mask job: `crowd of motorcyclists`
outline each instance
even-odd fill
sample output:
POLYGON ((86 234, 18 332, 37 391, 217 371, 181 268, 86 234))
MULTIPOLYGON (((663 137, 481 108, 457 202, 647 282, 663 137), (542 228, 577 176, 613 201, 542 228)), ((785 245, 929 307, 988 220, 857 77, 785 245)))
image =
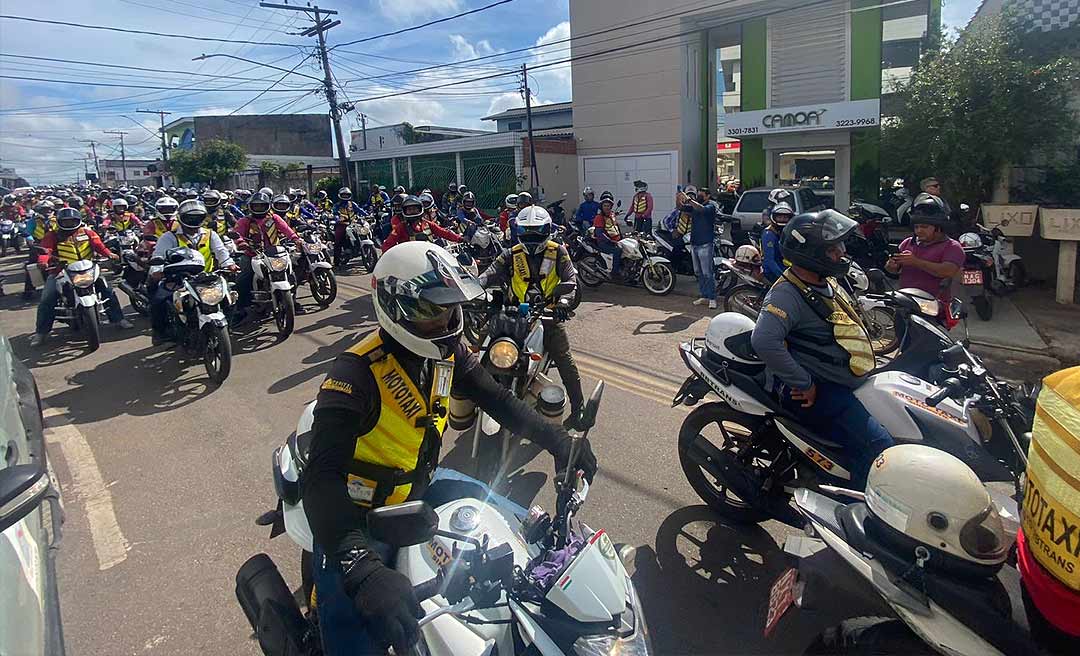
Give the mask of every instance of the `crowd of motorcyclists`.
MULTIPOLYGON (((300 250, 305 232, 318 231, 333 243, 333 267, 341 273, 359 253, 352 228, 361 223, 377 251, 369 264, 378 329, 339 356, 319 389, 302 497, 314 538, 317 605, 325 654, 353 653, 364 644, 405 653, 419 638, 420 607, 407 576, 392 568, 392 551, 366 534, 364 520, 370 509, 422 498, 437 464, 451 394, 467 397, 554 456, 557 471, 578 466, 591 481, 598 462, 587 439, 573 450, 569 430, 581 429, 585 399, 565 326, 573 307, 559 299, 575 296, 586 272, 577 266, 592 250, 611 257, 610 275, 618 280, 630 265, 625 240, 667 239, 689 259, 698 283, 697 304, 717 309, 717 231, 725 213, 703 188, 681 187, 668 217, 653 217, 655 201, 640 179, 624 216, 612 192, 585 188, 581 204, 566 218, 559 202, 542 208, 529 192, 510 193, 492 216, 482 212, 472 189, 452 183, 438 193, 372 185, 358 201, 347 187, 309 199, 305 190, 240 189, 52 187, 3 198, 3 216, 21 224, 31 263, 44 274, 32 347, 42 346, 50 332, 58 297, 57 274, 66 265, 95 258, 119 259, 102 236, 127 229, 140 235, 139 254, 149 266, 146 289, 155 344, 170 340, 166 313, 175 288, 162 276, 177 251, 197 251, 205 271, 235 274, 234 326, 250 320, 256 254, 291 243, 300 250), (488 288, 504 289, 503 302, 513 307, 538 303, 553 310, 544 327, 544 346, 558 370, 570 404, 566 422, 555 425, 496 383, 463 338, 468 306, 484 299, 488 288)), ((759 234, 737 245, 735 261, 755 266, 762 286, 761 312, 752 323, 731 321, 715 351, 732 363, 763 363, 760 384, 784 412, 856 455, 851 485, 867 491, 869 510, 905 503, 881 482, 894 438, 855 393, 880 366, 856 292, 844 283, 852 263, 846 249, 861 223, 834 209, 796 214, 789 189, 771 192, 759 234)), ((940 196, 940 183, 929 178, 904 210, 914 230, 885 260, 884 272, 899 279, 898 288, 923 290, 939 303, 943 327, 953 321, 951 283, 963 265, 966 251, 950 235, 956 214, 940 196)), ((1058 548, 1080 545, 1068 522, 1080 513, 1080 410, 1080 385, 1075 377, 1055 380, 1055 395, 1034 427, 1039 493, 1070 511, 1061 520, 1058 548)), ((1019 558, 1047 648, 1074 647, 1080 635, 1080 581, 1070 572, 1060 576, 1044 559, 1042 524, 1030 520, 1030 502, 1024 505, 1026 538, 1019 558)), ((921 526, 892 524, 897 533, 964 561, 1001 566, 1010 541, 970 503, 944 519, 945 511, 905 507, 921 526)), ((111 324, 130 329, 115 292, 101 276, 95 283, 111 324)), ((967 479, 946 476, 936 489, 965 489, 967 479)), ((28 272, 23 292, 29 298, 36 286, 28 272)))

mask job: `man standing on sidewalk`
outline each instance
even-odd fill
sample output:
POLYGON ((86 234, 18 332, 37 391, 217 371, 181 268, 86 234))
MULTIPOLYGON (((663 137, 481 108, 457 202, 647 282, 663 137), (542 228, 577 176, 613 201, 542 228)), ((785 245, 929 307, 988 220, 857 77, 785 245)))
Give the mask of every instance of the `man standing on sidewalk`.
POLYGON ((708 197, 705 190, 698 190, 691 186, 684 189, 687 199, 687 204, 691 213, 690 248, 694 270, 698 283, 700 297, 694 301, 694 305, 701 305, 708 303, 709 309, 717 309, 715 295, 715 280, 713 258, 713 246, 717 213, 717 206, 708 197))

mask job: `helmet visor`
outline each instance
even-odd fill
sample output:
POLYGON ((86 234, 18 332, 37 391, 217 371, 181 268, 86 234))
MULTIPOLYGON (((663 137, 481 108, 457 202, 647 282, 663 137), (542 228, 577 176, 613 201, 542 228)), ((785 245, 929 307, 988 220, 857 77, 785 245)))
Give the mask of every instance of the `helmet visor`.
POLYGON ((984 510, 965 523, 959 534, 961 547, 972 557, 981 560, 997 560, 1003 558, 1011 546, 1011 541, 1007 539, 999 514, 991 501, 984 510))
POLYGON ((822 239, 827 242, 836 242, 844 240, 858 225, 855 221, 835 211, 828 211, 824 213, 821 231, 822 239))

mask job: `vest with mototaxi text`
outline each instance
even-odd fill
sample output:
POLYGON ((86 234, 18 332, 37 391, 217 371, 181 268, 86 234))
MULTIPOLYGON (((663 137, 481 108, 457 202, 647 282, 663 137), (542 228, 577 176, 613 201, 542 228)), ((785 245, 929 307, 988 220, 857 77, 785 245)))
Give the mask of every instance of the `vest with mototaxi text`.
POLYGON ((62 233, 57 233, 56 253, 58 258, 66 265, 83 260, 90 260, 93 253, 90 234, 86 228, 80 227, 65 238, 61 238, 62 233))
POLYGON ((215 258, 211 246, 211 231, 201 227, 199 233, 196 238, 190 238, 180 229, 174 231, 179 246, 197 249, 203 257, 205 265, 204 271, 208 273, 213 271, 215 267, 215 258))
MULTIPOLYGON (((528 254, 522 244, 515 244, 511 249, 511 269, 510 288, 520 304, 524 302, 530 285, 533 281, 528 259, 528 254)), ((546 244, 538 274, 539 282, 539 287, 545 299, 551 299, 555 289, 561 281, 557 269, 557 261, 559 250, 559 243, 549 240, 546 244)))
MULTIPOLYGON (((803 298, 815 313, 832 326, 834 342, 846 352, 845 362, 836 364, 845 364, 853 375, 860 378, 866 376, 876 368, 876 361, 868 332, 855 308, 854 302, 839 284, 834 277, 825 277, 826 282, 832 291, 832 296, 828 297, 818 293, 794 274, 791 270, 787 269, 774 285, 789 283, 796 287, 803 298)), ((822 345, 789 333, 787 339, 789 348, 803 352, 810 357, 823 358, 820 349, 822 345)))

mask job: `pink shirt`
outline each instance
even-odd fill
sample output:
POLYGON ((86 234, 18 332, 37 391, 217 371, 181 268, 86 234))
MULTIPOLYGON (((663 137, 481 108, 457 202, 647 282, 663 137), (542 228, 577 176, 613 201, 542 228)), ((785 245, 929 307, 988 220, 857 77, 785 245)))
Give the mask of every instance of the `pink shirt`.
MULTIPOLYGON (((908 237, 900 245, 899 249, 901 253, 909 251, 918 258, 935 263, 951 262, 961 267, 965 263, 966 255, 962 246, 955 240, 949 238, 930 244, 920 244, 916 238, 908 237)), ((952 298, 948 285, 943 291, 941 283, 942 279, 914 266, 904 266, 900 273, 900 287, 921 289, 939 298, 952 298)))

